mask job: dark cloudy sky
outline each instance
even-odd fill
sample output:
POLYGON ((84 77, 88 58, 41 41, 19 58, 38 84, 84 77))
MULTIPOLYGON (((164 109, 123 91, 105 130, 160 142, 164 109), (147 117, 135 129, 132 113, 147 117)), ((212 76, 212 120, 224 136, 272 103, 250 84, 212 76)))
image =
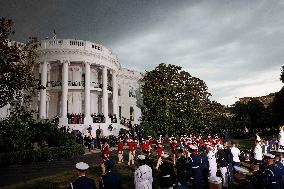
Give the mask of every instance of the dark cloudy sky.
POLYGON ((40 38, 51 37, 55 28, 58 38, 73 38, 94 41, 102 44, 112 49, 118 56, 122 66, 142 71, 152 69, 162 62, 180 65, 193 75, 202 79, 206 82, 212 94, 212 98, 224 104, 232 104, 237 98, 245 96, 256 96, 265 95, 279 90, 282 85, 279 79, 281 65, 284 65, 284 0, 210 0, 206 1, 198 0, 194 1, 184 0, 0 0, 0 15, 14 20, 16 33, 13 39, 24 42, 30 36, 36 36, 40 38))

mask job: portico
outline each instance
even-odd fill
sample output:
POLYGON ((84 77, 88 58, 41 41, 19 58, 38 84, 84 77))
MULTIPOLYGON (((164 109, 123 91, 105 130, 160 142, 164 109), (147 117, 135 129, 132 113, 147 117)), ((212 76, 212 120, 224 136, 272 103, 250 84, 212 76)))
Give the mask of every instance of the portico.
POLYGON ((92 42, 79 40, 67 39, 53 39, 51 40, 42 40, 38 50, 39 56, 38 61, 40 65, 36 74, 41 83, 44 88, 39 91, 39 96, 37 106, 39 119, 59 119, 59 126, 67 126, 73 129, 79 130, 83 130, 90 126, 99 127, 105 131, 110 124, 115 125, 114 119, 119 123, 119 117, 128 118, 132 117, 135 124, 141 115, 141 111, 136 106, 135 97, 128 92, 133 90, 133 86, 137 86, 140 74, 127 69, 122 69, 115 54, 109 49, 101 45, 92 42), (131 116, 137 113, 136 117, 131 116), (123 82, 123 85, 119 84, 123 82))

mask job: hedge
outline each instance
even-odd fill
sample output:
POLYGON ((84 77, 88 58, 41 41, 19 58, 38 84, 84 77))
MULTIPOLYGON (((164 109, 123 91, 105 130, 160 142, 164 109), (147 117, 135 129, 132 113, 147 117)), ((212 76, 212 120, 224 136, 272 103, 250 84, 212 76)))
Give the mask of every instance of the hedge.
POLYGON ((64 146, 60 147, 56 147, 44 148, 36 150, 27 150, 4 153, 0 153, 0 166, 5 166, 15 164, 26 164, 24 163, 43 161, 55 159, 59 159, 68 158, 73 156, 80 155, 84 154, 84 146, 82 145, 78 144, 66 147, 64 146))

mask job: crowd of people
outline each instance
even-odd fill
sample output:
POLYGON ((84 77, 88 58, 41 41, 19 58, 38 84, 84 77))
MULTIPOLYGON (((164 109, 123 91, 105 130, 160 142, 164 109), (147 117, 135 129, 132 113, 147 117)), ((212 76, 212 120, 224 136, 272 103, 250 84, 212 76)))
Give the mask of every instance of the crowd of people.
MULTIPOLYGON (((85 81, 68 81, 68 86, 80 86, 84 87, 85 85, 85 81)), ((46 87, 53 87, 62 86, 62 82, 60 81, 48 81, 46 85, 46 87)), ((95 88, 99 88, 101 89, 103 88, 103 84, 102 83, 90 82, 90 86, 95 88)), ((110 91, 112 91, 112 86, 108 85, 107 84, 107 89, 110 91)))
POLYGON ((80 114, 73 113, 69 113, 67 114, 68 124, 83 124, 84 122, 84 116, 85 118, 84 114, 78 113, 80 114))
MULTIPOLYGON (((69 113, 67 114, 68 124, 84 124, 84 119, 85 115, 81 113, 69 113)), ((97 113, 99 114, 93 113, 92 112, 91 117, 93 121, 93 123, 105 123, 106 119, 105 121, 105 116, 103 114, 97 113)), ((111 121, 111 123, 117 123, 117 118, 115 114, 113 115, 114 114, 109 114, 109 117, 111 121)))
MULTIPOLYGON (((204 136, 191 134, 174 137, 165 138, 160 135, 155 141, 151 136, 143 137, 140 142, 138 137, 130 132, 124 134, 117 137, 111 136, 100 141, 97 147, 101 150, 103 162, 103 167, 113 167, 114 164, 109 155, 111 147, 117 147, 117 163, 120 164, 124 163, 131 166, 136 163, 137 167, 134 173, 135 189, 151 189, 154 181, 153 176, 154 170, 159 176, 157 182, 160 188, 183 188, 202 189, 221 188, 225 189, 230 187, 245 189, 284 189, 284 127, 280 127, 279 139, 272 138, 272 140, 263 140, 256 134, 255 147, 250 151, 241 151, 235 142, 228 140, 224 140, 224 138, 217 135, 208 135, 204 136), (245 164, 241 164, 242 160, 245 164)), ((120 188, 122 182, 118 174, 111 179, 102 180, 106 185, 111 183, 111 189, 120 188)), ((100 188, 108 188, 102 187, 100 182, 100 188)), ((106 178, 105 174, 102 178, 106 178)))

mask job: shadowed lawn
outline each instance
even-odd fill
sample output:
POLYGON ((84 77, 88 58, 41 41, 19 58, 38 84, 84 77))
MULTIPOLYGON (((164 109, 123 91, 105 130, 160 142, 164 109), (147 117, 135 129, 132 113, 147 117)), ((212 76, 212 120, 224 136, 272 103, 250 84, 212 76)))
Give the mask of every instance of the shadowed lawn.
MULTIPOLYGON (((74 181, 77 177, 75 169, 73 170, 67 171, 53 175, 53 176, 39 178, 35 179, 25 182, 19 184, 2 187, 4 189, 36 189, 51 189, 68 188, 70 183, 70 182, 74 181)), ((123 184, 123 188, 129 189, 134 188, 134 167, 130 167, 125 165, 116 165, 114 170, 119 173, 122 177, 123 184)), ((87 173, 87 176, 94 179, 96 183, 98 189, 99 178, 101 174, 101 170, 100 166, 96 165, 98 166, 91 166, 87 173)))
MULTIPOLYGON (((74 181, 77 177, 77 174, 75 169, 73 170, 67 171, 56 174, 52 176, 44 177, 39 178, 17 184, 4 187, 0 187, 2 189, 57 189, 68 188, 70 183, 70 182, 74 181)), ((119 165, 115 165, 114 170, 116 172, 120 174, 122 178, 123 188, 126 189, 133 189, 135 188, 134 183, 134 176, 135 166, 129 166, 125 164, 121 164, 119 165)), ((91 167, 89 168, 87 172, 87 176, 95 180, 98 189, 99 183, 99 179, 102 173, 100 165, 90 165, 91 167)), ((158 172, 155 170, 153 170, 153 175, 154 179, 153 188, 157 188, 158 186, 158 179, 157 181, 158 172)))
MULTIPOLYGON (((59 189, 68 188, 70 183, 77 178, 77 174, 75 169, 70 169, 70 170, 56 174, 51 176, 38 178, 28 181, 13 185, 0 188, 7 189, 59 189)), ((119 173, 122 177, 123 189, 135 189, 134 182, 134 176, 135 166, 129 166, 125 164, 121 164, 116 166, 115 164, 114 171, 119 173)), ((101 169, 100 165, 96 164, 90 164, 90 168, 87 172, 87 176, 94 179, 98 188, 99 179, 101 175, 101 169)), ((254 139, 246 139, 242 140, 234 140, 239 146, 241 150, 245 149, 249 149, 254 147, 254 139)), ((153 170, 153 175, 154 179, 153 188, 158 188, 158 172, 155 170, 153 170)), ((153 165, 156 166, 156 159, 157 158, 153 157, 154 161, 153 165)), ((123 160, 127 161, 127 157, 123 160)), ((247 166, 245 163, 243 166, 247 166)), ((229 188, 235 188, 233 186, 229 188)))

